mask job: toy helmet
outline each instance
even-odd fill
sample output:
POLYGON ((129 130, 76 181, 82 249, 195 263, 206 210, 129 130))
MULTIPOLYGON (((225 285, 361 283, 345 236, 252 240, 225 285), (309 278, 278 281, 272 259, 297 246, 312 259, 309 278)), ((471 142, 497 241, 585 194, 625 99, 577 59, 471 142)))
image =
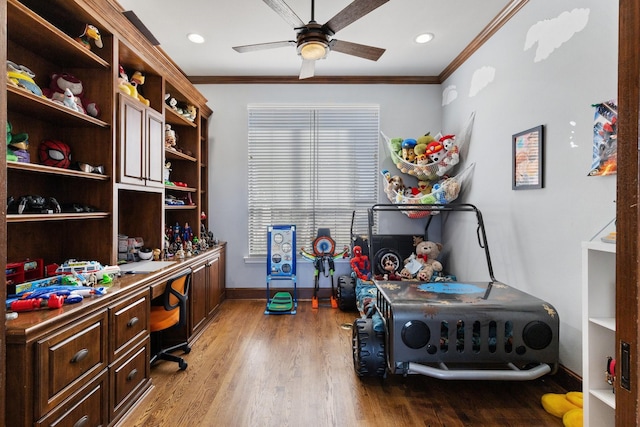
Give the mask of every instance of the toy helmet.
POLYGON ((69 168, 71 161, 70 147, 66 144, 57 140, 44 140, 39 147, 39 156, 41 164, 61 168, 69 168))

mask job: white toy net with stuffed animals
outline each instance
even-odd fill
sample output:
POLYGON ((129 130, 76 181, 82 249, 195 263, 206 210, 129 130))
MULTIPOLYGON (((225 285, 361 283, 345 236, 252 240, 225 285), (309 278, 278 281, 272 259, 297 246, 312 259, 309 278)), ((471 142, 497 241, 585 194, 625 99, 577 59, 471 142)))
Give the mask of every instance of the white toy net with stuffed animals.
MULTIPOLYGON (((403 138, 390 138, 382 132, 380 132, 384 139, 392 159, 400 172, 413 176, 420 180, 429 181, 437 181, 442 177, 460 161, 460 153, 469 140, 475 113, 472 113, 458 136, 448 135, 454 139, 453 143, 438 161, 433 161, 427 156, 422 154, 421 158, 416 157, 412 162, 404 159, 401 146, 403 138)), ((439 141, 443 137, 440 133, 432 137, 434 141, 439 141)))
POLYGON ((392 177, 383 171, 383 176, 385 177, 384 190, 390 202, 397 205, 402 212, 410 218, 421 218, 438 213, 437 211, 421 210, 403 210, 401 205, 414 205, 447 204, 458 198, 463 186, 467 186, 476 163, 472 163, 457 175, 452 177, 446 177, 430 186, 424 188, 398 187, 392 177))

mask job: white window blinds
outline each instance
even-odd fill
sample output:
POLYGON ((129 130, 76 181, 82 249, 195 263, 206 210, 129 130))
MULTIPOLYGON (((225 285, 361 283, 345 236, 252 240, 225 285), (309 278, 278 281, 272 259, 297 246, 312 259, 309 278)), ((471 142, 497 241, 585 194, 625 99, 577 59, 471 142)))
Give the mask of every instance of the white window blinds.
POLYGON ((354 232, 367 230, 367 209, 377 201, 379 176, 378 163, 379 106, 297 106, 249 105, 248 110, 248 156, 248 216, 249 256, 266 256, 266 234, 268 225, 292 224, 297 226, 297 248, 303 247, 312 253, 312 241, 316 237, 318 228, 329 228, 336 243, 336 252, 350 245, 352 214, 356 211, 354 232))

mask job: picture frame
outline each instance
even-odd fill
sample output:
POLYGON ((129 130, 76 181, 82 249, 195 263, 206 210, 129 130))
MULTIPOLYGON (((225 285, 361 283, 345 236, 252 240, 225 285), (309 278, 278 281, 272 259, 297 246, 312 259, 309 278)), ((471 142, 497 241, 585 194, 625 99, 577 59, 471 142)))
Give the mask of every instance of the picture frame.
POLYGON ((513 152, 512 167, 512 190, 538 189, 543 188, 544 144, 543 124, 537 126, 515 134, 512 137, 512 148, 513 152))

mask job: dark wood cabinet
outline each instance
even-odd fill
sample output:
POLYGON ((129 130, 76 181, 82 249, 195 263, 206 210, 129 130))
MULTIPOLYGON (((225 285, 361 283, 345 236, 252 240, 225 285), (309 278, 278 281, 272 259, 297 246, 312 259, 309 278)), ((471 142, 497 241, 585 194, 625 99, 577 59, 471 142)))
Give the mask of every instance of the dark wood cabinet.
POLYGON ((191 324, 189 332, 189 339, 194 340, 204 329, 212 318, 216 310, 224 298, 224 290, 225 286, 224 279, 221 275, 224 271, 223 264, 227 244, 223 243, 209 251, 202 261, 194 265, 192 275, 192 282, 190 296, 191 324))
POLYGON ((158 187, 164 187, 163 177, 164 163, 163 151, 164 147, 164 121, 162 115, 156 111, 147 107, 139 101, 125 94, 119 94, 119 105, 118 124, 119 128, 118 155, 119 160, 118 169, 119 183, 158 187))

